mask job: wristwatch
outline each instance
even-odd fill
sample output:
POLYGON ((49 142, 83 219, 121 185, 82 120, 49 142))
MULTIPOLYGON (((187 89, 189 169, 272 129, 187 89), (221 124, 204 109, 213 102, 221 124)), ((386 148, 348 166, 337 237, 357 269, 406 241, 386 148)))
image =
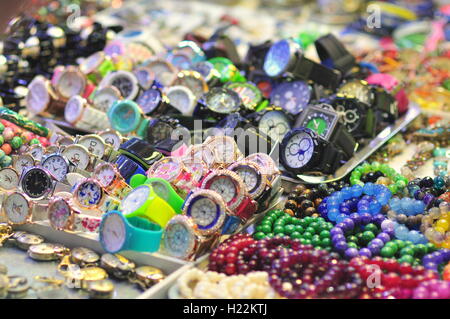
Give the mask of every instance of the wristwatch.
POLYGON ((149 120, 147 126, 146 134, 145 138, 147 142, 155 146, 157 144, 161 141, 173 138, 172 133, 177 129, 185 128, 179 123, 179 120, 168 116, 159 116, 149 120))
POLYGON ((229 136, 208 136, 205 141, 204 144, 208 146, 214 153, 214 160, 213 167, 225 167, 243 158, 244 157, 238 146, 233 138, 229 136))
POLYGON ((99 85, 100 89, 107 86, 113 86, 117 88, 120 92, 123 99, 128 100, 134 100, 138 96, 141 91, 138 81, 135 75, 131 72, 122 70, 114 71, 107 74, 102 80, 99 85))
POLYGON ((91 154, 99 159, 102 159, 105 154, 106 152, 107 154, 107 146, 105 142, 102 137, 101 137, 97 134, 87 134, 89 135, 77 136, 76 135, 75 143, 78 145, 84 146, 88 151, 91 154))
POLYGON ((203 102, 198 104, 196 109, 193 116, 204 118, 220 119, 229 114, 240 111, 242 103, 240 98, 238 94, 233 90, 222 87, 213 87, 205 94, 203 102))
POLYGON ((79 169, 72 163, 63 155, 59 152, 44 155, 40 163, 41 166, 48 171, 54 176, 56 180, 60 182, 65 180, 67 174, 71 172, 75 172, 83 175, 87 175, 85 171, 79 169))
POLYGON ((119 149, 120 154, 126 155, 128 157, 134 160, 146 170, 157 161, 162 158, 162 154, 154 150, 151 144, 139 138, 133 137, 127 141, 122 144, 119 149))
POLYGON ((66 66, 58 75, 54 86, 58 95, 59 95, 62 100, 67 101, 71 97, 75 95, 83 95, 87 86, 86 76, 75 66, 66 66))
POLYGON ((69 186, 66 185, 57 181, 57 179, 54 175, 44 168, 35 166, 25 169, 22 173, 19 182, 19 188, 22 192, 33 200, 39 200, 47 198, 53 193, 57 193, 59 191, 68 190, 69 186))
POLYGON ((32 114, 37 114, 45 116, 59 115, 63 115, 66 102, 58 97, 58 96, 54 91, 49 80, 40 75, 38 75, 32 80, 28 86, 28 93, 26 97, 26 106, 28 111, 32 114))
POLYGON ((155 75, 155 80, 159 83, 161 83, 164 87, 169 86, 174 80, 178 72, 177 68, 167 61, 160 59, 156 59, 152 60, 146 65, 148 69, 150 69, 155 75))
POLYGON ((264 108, 263 101, 263 97, 262 93, 259 88, 252 84, 248 82, 236 82, 232 83, 225 84, 224 88, 230 89, 236 92, 239 96, 242 104, 244 108, 247 112, 254 112, 262 106, 264 108))
POLYGON ((14 168, 20 176, 23 170, 28 167, 35 166, 35 160, 31 154, 25 153, 24 154, 18 155, 12 155, 12 168, 14 168))
POLYGON ((97 88, 91 95, 89 98, 92 102, 92 106, 102 112, 107 112, 114 102, 118 100, 122 99, 121 93, 116 87, 112 86, 106 86, 101 88, 97 88))
POLYGON ((397 103, 397 107, 398 115, 402 115, 407 112, 409 104, 409 99, 406 92, 403 84, 398 81, 395 77, 389 74, 385 73, 378 73, 372 74, 366 78, 367 83, 371 85, 381 87, 383 88, 394 96, 397 103))
POLYGON ((116 198, 120 199, 127 195, 132 189, 125 181, 117 168, 117 166, 110 163, 105 162, 97 165, 93 173, 93 177, 97 179, 108 194, 116 198))
POLYGON ((197 99, 193 92, 186 86, 180 85, 177 85, 166 88, 164 92, 166 96, 169 101, 170 105, 175 113, 180 113, 185 116, 192 116, 197 105, 197 99))
POLYGON ((376 133, 376 126, 377 120, 374 109, 369 107, 368 105, 354 98, 346 98, 338 94, 331 104, 340 116, 339 121, 344 124, 350 134, 355 138, 366 137, 373 137, 376 133))
POLYGON ((259 165, 251 161, 246 160, 242 160, 233 164, 228 167, 229 170, 235 172, 239 176, 240 176, 245 185, 249 195, 252 199, 258 202, 261 195, 267 191, 271 186, 271 185, 263 171, 259 165))
POLYGON ((9 224, 16 225, 20 225, 37 221, 47 220, 47 212, 46 208, 48 203, 46 202, 42 202, 32 201, 23 194, 19 192, 13 192, 6 195, 5 199, 3 200, 2 207, 3 212, 5 215, 9 224))
POLYGON ((247 161, 251 161, 255 163, 260 167, 262 172, 266 175, 266 177, 269 181, 275 188, 275 179, 281 175, 281 173, 279 169, 278 170, 278 166, 272 158, 268 154, 264 153, 254 153, 249 155, 244 159, 247 161))
POLYGON ((115 70, 114 64, 109 56, 106 56, 104 52, 100 51, 93 54, 86 58, 80 63, 79 67, 81 72, 85 74, 89 80, 96 84, 100 83, 101 80, 109 73, 115 70))
POLYGON ((211 62, 205 61, 200 61, 195 63, 194 63, 191 69, 200 73, 206 82, 209 88, 211 88, 217 86, 220 82, 220 78, 221 74, 215 69, 213 64, 211 62))
POLYGON ((130 250, 146 252, 155 252, 159 250, 159 248, 163 231, 159 225, 151 222, 144 218, 136 217, 125 218, 121 212, 117 211, 110 211, 102 216, 99 232, 99 240, 104 250, 110 253, 115 253, 124 250, 130 250))
POLYGON ((164 179, 179 189, 187 190, 188 191, 194 187, 196 187, 199 185, 194 185, 190 175, 186 169, 183 163, 179 158, 175 157, 164 157, 152 165, 147 172, 147 178, 158 177, 164 179))
POLYGON ((203 236, 210 236, 216 234, 233 234, 241 223, 241 219, 231 213, 223 199, 219 194, 214 191, 202 189, 196 189, 190 192, 183 206, 183 215, 190 217, 197 226, 197 231, 203 236))
POLYGON ((146 115, 156 115, 165 114, 167 110, 171 107, 169 100, 166 95, 162 93, 161 89, 154 85, 142 92, 140 96, 136 99, 136 103, 138 104, 142 111, 146 115))
POLYGON ((256 112, 246 117, 257 126, 259 131, 275 141, 281 141, 285 134, 291 129, 293 120, 291 116, 285 112, 283 108, 275 106, 270 106, 259 112, 256 112))
POLYGON ((100 266, 105 269, 108 273, 118 279, 127 279, 135 271, 136 267, 135 263, 129 260, 123 256, 118 254, 114 254, 106 253, 101 256, 100 262, 100 266))
POLYGON ((78 169, 82 171, 89 171, 91 167, 90 165, 92 161, 91 155, 86 147, 82 145, 76 144, 66 146, 62 151, 61 154, 71 163, 78 169))
POLYGON ((208 90, 208 84, 200 73, 196 71, 192 70, 181 70, 177 75, 171 86, 184 86, 188 88, 194 95, 197 100, 201 98, 208 90))
POLYGON ((176 213, 171 206, 154 191, 152 185, 144 184, 133 189, 121 202, 120 208, 123 215, 128 218, 135 217, 140 217, 145 218, 155 223, 164 228, 169 220, 176 215, 176 213))
POLYGON ((118 150, 124 139, 120 133, 115 131, 111 129, 107 129, 98 133, 99 136, 103 139, 106 144, 110 146, 114 150, 118 150))
POLYGON ((117 209, 121 202, 117 199, 108 195, 103 188, 99 181, 93 178, 85 178, 77 182, 73 187, 73 200, 76 205, 84 209, 98 211, 102 212, 117 209))
POLYGON ((52 198, 48 204, 47 215, 51 226, 55 229, 64 231, 87 232, 98 233, 101 220, 101 218, 81 213, 73 204, 71 199, 56 196, 52 198))
POLYGON ((208 251, 216 244, 220 236, 216 235, 212 235, 207 237, 201 235, 196 224, 194 222, 190 217, 182 215, 177 215, 170 220, 166 227, 163 240, 164 244, 164 250, 168 255, 185 260, 194 260, 208 251))
POLYGON ((220 75, 220 82, 224 83, 229 82, 245 82, 246 78, 240 73, 239 69, 235 66, 231 60, 225 57, 213 57, 208 60, 209 63, 211 63, 220 75))
POLYGON ((76 128, 88 131, 107 130, 110 126, 107 114, 95 108, 88 104, 87 100, 78 95, 73 95, 68 101, 65 107, 64 116, 65 120, 76 128))
POLYGON ((204 177, 201 184, 201 188, 216 191, 224 200, 230 210, 236 216, 245 221, 251 218, 257 209, 257 202, 250 197, 244 182, 239 175, 234 172, 227 169, 222 169, 213 171, 204 177))
POLYGON ((318 54, 321 60, 324 65, 330 68, 339 70, 343 75, 347 74, 356 64, 356 60, 355 58, 334 35, 330 33, 317 39, 315 42, 315 46, 318 54))
POLYGON ((145 137, 147 127, 149 119, 147 119, 138 104, 133 101, 129 100, 118 100, 111 106, 107 113, 111 128, 121 133, 122 134, 126 134, 134 132, 141 137, 145 137))
POLYGON ((279 77, 286 73, 290 73, 294 78, 302 80, 310 80, 327 88, 333 89, 337 87, 341 79, 341 73, 334 69, 329 68, 306 58, 302 53, 300 45, 291 39, 285 39, 274 43, 269 50, 265 58, 264 65, 263 67, 266 74, 272 77, 279 77))

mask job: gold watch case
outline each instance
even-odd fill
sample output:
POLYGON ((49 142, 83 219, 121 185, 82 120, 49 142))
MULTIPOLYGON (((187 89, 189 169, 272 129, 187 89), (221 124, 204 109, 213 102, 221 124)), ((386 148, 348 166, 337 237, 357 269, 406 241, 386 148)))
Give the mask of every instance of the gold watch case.
POLYGON ((21 249, 25 251, 29 251, 28 250, 32 245, 36 245, 40 244, 44 242, 44 238, 42 236, 34 234, 27 233, 23 233, 18 237, 16 239, 16 246, 21 249))

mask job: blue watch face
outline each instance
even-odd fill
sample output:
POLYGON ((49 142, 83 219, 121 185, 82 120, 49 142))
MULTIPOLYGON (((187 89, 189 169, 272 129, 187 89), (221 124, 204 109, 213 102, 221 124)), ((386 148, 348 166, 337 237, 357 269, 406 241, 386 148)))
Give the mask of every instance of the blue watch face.
POLYGON ((290 49, 289 42, 285 40, 281 40, 273 44, 267 53, 265 59, 264 63, 263 68, 266 74, 272 77, 280 76, 285 72, 290 60, 290 49))
POLYGON ((79 204, 85 207, 89 207, 91 206, 98 205, 100 202, 102 198, 103 192, 99 184, 96 183, 91 181, 88 181, 84 182, 79 186, 75 195, 77 198, 79 204))
POLYGON ((192 63, 190 57, 185 54, 177 53, 173 53, 168 56, 168 61, 173 65, 179 69, 181 70, 185 70, 190 69, 192 63))
POLYGON ((147 114, 153 112, 158 106, 162 99, 160 91, 157 89, 150 89, 148 90, 147 90, 138 98, 137 102, 144 113, 147 114))
POLYGON ((110 120, 111 126, 114 129, 122 133, 127 133, 132 131, 136 129, 139 123, 140 115, 138 109, 136 109, 130 104, 135 102, 127 101, 128 102, 121 101, 111 107, 109 113, 108 111, 108 116, 110 120))
POLYGON ((308 84, 302 81, 296 81, 292 82, 286 82, 279 85, 273 90, 270 99, 271 104, 281 107, 288 112, 294 115, 298 114, 307 106, 309 101, 311 97, 311 89, 308 84))
POLYGON ((311 160, 314 150, 314 143, 312 138, 308 133, 301 131, 289 137, 287 141, 283 141, 285 145, 285 149, 283 150, 286 163, 285 163, 288 167, 296 169, 304 167, 311 160))
POLYGON ((195 63, 193 67, 192 66, 192 70, 199 72, 203 77, 203 78, 207 79, 214 68, 213 64, 210 64, 212 63, 206 61, 202 61, 202 62, 195 63))
POLYGON ((187 216, 189 216, 193 219, 195 224, 197 224, 198 228, 202 230, 206 230, 211 228, 215 226, 218 221, 220 214, 219 206, 213 201, 209 198, 202 196, 198 196, 197 198, 193 199, 187 211, 187 216))

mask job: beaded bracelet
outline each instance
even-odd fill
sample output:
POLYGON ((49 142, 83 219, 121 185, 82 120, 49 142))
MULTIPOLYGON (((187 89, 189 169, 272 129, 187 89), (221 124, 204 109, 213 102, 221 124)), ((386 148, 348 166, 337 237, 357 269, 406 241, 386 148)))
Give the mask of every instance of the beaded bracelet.
POLYGON ((426 281, 422 283, 414 289, 412 296, 413 299, 450 299, 450 282, 446 281, 438 280, 429 280, 431 281, 426 281))
POLYGON ((449 281, 450 281, 450 261, 444 268, 443 270, 442 277, 444 280, 449 281))
POLYGON ((408 191, 410 196, 418 200, 422 200, 428 207, 438 207, 440 203, 444 201, 443 199, 439 198, 446 191, 450 185, 450 178, 446 177, 446 178, 437 175, 434 179, 430 177, 418 178, 410 181, 407 186, 408 191))
POLYGON ((353 170, 350 177, 350 185, 359 185, 363 186, 365 182, 362 181, 363 177, 365 177, 366 177, 366 182, 370 182, 380 184, 387 186, 392 193, 395 194, 398 192, 402 192, 408 183, 408 179, 402 175, 398 173, 392 168, 386 164, 381 164, 378 162, 373 162, 370 164, 366 162, 353 170), (369 175, 369 179, 368 180, 366 176, 369 175))
POLYGON ((433 271, 420 267, 415 267, 405 263, 401 263, 394 259, 384 259, 380 257, 376 257, 372 259, 365 257, 356 257, 349 262, 350 266, 355 268, 365 282, 368 282, 370 276, 374 274, 374 266, 381 270, 380 279, 380 286, 372 289, 365 287, 361 296, 364 299, 370 298, 385 299, 389 298, 406 299, 410 298, 413 294, 413 290, 421 284, 433 280, 438 279, 438 274, 433 271))
POLYGON ((292 299, 317 298, 354 298, 359 296, 363 286, 363 282, 360 276, 353 267, 349 267, 347 262, 339 260, 337 255, 321 250, 308 250, 304 251, 282 250, 278 259, 273 261, 272 268, 269 273, 269 283, 281 296, 292 299))
POLYGON ((423 259, 423 266, 427 269, 437 272, 438 272, 445 267, 444 266, 450 261, 450 250, 448 249, 440 249, 432 253, 426 255, 423 259))
POLYGON ((388 218, 401 224, 405 224, 410 228, 418 227, 420 226, 425 208, 425 204, 421 201, 408 198, 404 198, 400 199, 394 196, 389 202, 390 209, 387 214, 388 218))
POLYGON ((433 243, 436 247, 450 249, 450 216, 449 209, 450 205, 446 202, 444 202, 439 205, 439 208, 435 207, 432 208, 428 211, 428 215, 424 216, 422 219, 421 231, 429 241, 433 243))
POLYGON ((256 232, 253 236, 255 239, 260 240, 264 238, 270 238, 276 236, 284 236, 286 235, 293 239, 299 239, 302 244, 307 245, 311 245, 330 251, 331 247, 330 231, 333 227, 332 223, 327 222, 321 217, 306 217, 302 219, 290 216, 290 215, 280 210, 272 210, 266 214, 260 224, 256 228, 256 232))
POLYGON ((334 193, 330 196, 325 198, 319 206, 318 211, 322 217, 331 221, 339 223, 353 213, 364 214, 368 213, 372 215, 378 214, 381 210, 383 206, 387 204, 392 194, 388 188, 384 186, 370 183, 366 183, 364 186, 354 185, 351 187, 345 187, 340 191, 334 193), (363 194, 368 196, 362 196, 363 194))

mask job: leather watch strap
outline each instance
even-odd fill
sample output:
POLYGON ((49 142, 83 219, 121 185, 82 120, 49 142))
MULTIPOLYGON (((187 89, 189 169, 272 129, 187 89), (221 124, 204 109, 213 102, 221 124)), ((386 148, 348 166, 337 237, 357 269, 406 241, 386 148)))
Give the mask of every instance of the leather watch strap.
POLYGON ((356 64, 356 60, 355 58, 334 35, 328 34, 316 40, 315 44, 317 52, 323 64, 331 68, 337 69, 344 75, 353 68, 356 64))
POLYGON ((337 88, 339 84, 341 79, 341 75, 339 71, 332 69, 317 63, 302 56, 301 56, 296 63, 294 67, 292 72, 294 76, 299 78, 303 80, 310 80, 325 87, 333 89, 337 88))

